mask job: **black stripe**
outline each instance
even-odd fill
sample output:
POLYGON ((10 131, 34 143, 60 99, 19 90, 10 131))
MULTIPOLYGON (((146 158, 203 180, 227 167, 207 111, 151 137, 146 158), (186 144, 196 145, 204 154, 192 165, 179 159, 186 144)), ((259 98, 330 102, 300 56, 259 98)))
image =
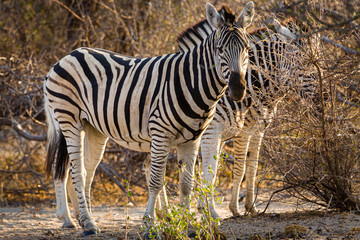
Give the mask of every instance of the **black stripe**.
POLYGON ((58 113, 57 112, 68 115, 68 116, 72 117, 75 122, 78 120, 76 119, 74 113, 70 111, 63 109, 54 109, 54 113, 58 113))
MULTIPOLYGON (((202 91, 203 90, 206 96, 206 98, 215 101, 215 99, 211 94, 209 86, 209 81, 212 85, 213 77, 211 72, 211 68, 213 67, 210 59, 213 59, 213 56, 209 57, 207 54, 206 49, 203 45, 200 45, 200 52, 202 57, 200 57, 199 62, 199 66, 201 74, 198 85, 199 87, 201 81, 203 87, 202 91), (210 77, 210 79, 208 79, 206 74, 207 72, 210 77)), ((198 99, 197 103, 201 109, 207 112, 209 111, 209 107, 199 96, 199 101, 198 99)), ((214 89, 216 93, 216 86, 214 89)), ((200 91, 198 86, 197 90, 200 91)))
MULTIPOLYGON (((151 58, 147 58, 143 60, 137 67, 136 71, 131 80, 131 84, 127 94, 127 97, 125 101, 125 109, 124 116, 126 121, 126 125, 128 130, 129 137, 133 140, 136 141, 132 136, 130 119, 131 117, 135 119, 136 117, 138 118, 142 118, 142 115, 135 116, 131 116, 130 109, 131 103, 133 99, 132 100, 132 95, 134 91, 135 87, 139 81, 143 81, 143 79, 139 79, 140 73, 144 70, 144 66, 151 60, 151 58)), ((141 101, 140 104, 141 106, 141 101)))
POLYGON ((73 99, 66 95, 59 93, 55 92, 51 90, 47 87, 46 86, 46 91, 52 95, 58 98, 66 101, 77 108, 80 112, 80 108, 78 104, 74 101, 73 100, 73 99))
MULTIPOLYGON (((73 85, 79 94, 80 98, 81 96, 81 92, 79 87, 77 83, 74 78, 73 78, 71 74, 68 73, 65 69, 61 67, 59 61, 53 68, 54 72, 58 75, 63 79, 73 85)), ((83 102, 85 101, 81 98, 83 102)))
POLYGON ((92 92, 94 112, 97 123, 102 133, 103 132, 104 132, 101 125, 99 120, 98 109, 98 85, 96 77, 94 75, 90 69, 90 68, 86 60, 85 59, 85 54, 76 50, 72 52, 71 51, 70 55, 76 58, 81 66, 86 76, 88 81, 90 81, 90 82, 92 86, 92 92))
MULTIPOLYGON (((154 73, 157 69, 154 68, 154 66, 157 62, 158 63, 162 56, 158 56, 150 65, 147 70, 147 74, 145 79, 145 83, 142 90, 140 97, 139 106, 139 127, 140 131, 142 129, 143 117, 147 117, 145 116, 143 116, 146 98, 148 93, 149 87, 151 83, 152 77, 154 73)), ((157 83, 159 83, 161 82, 161 78, 157 78, 157 83)), ((157 93, 156 92, 155 93, 151 93, 149 94, 153 94, 153 98, 157 93)))
MULTIPOLYGON (((104 67, 106 75, 106 84, 105 95, 103 101, 103 117, 106 128, 111 138, 113 138, 112 133, 111 135, 110 127, 108 121, 108 106, 110 89, 113 79, 113 73, 111 69, 111 65, 108 61, 103 54, 100 54, 93 51, 89 51, 89 55, 90 53, 94 58, 98 60, 103 67, 104 67)), ((101 76, 100 72, 99 75, 101 76)))
MULTIPOLYGON (((181 118, 177 112, 177 109, 175 109, 173 100, 172 99, 171 92, 171 88, 170 84, 168 84, 167 89, 168 100, 169 100, 168 104, 167 104, 170 109, 171 113, 177 122, 186 129, 194 135, 195 133, 195 131, 186 124, 181 118)), ((177 130, 184 138, 185 139, 186 139, 184 135, 183 131, 177 130)), ((167 75, 167 77, 170 77, 170 73, 169 69, 171 68, 168 68, 167 75)), ((166 110, 169 108, 164 108, 166 114, 167 114, 166 110)), ((172 123, 171 120, 170 122, 172 123)))
MULTIPOLYGON (((174 90, 178 104, 184 114, 189 117, 193 119, 202 119, 203 117, 193 110, 187 100, 181 86, 181 81, 189 82, 190 79, 186 79, 182 78, 181 80, 179 73, 179 66, 182 59, 178 58, 176 62, 174 64, 173 77, 173 84, 174 90)), ((192 98, 192 100, 195 100, 194 97, 198 96, 198 98, 202 98, 201 97, 197 90, 192 89, 190 85, 186 84, 188 88, 187 90, 192 98)), ((171 99, 171 93, 169 88, 168 91, 168 95, 171 99)), ((196 75, 195 74, 195 79, 197 79, 196 75)), ((199 83, 195 83, 196 86, 199 83)), ((168 85, 171 86, 171 84, 168 85)))
MULTIPOLYGON (((169 65, 170 64, 165 65, 166 60, 172 55, 170 54, 169 54, 164 57, 164 58, 160 60, 158 72, 158 77, 155 89, 153 93, 151 94, 153 95, 150 103, 152 105, 148 108, 151 109, 153 105, 154 104, 155 104, 155 100, 156 98, 157 100, 160 89, 161 83, 163 82, 162 79, 163 71, 164 67, 169 65)), ((158 103, 158 102, 156 103, 157 105, 158 103)), ((166 79, 165 80, 166 82, 166 79)))
MULTIPOLYGON (((118 116, 118 109, 120 94, 125 80, 131 67, 129 64, 129 62, 124 61, 122 66, 124 66, 124 71, 122 74, 122 76, 117 86, 115 97, 113 100, 114 100, 114 111, 113 116, 115 127, 116 127, 119 138, 123 139, 124 140, 122 137, 121 130, 119 125, 118 116)), ((120 74, 120 68, 116 67, 116 70, 119 72, 118 77, 120 74)))
MULTIPOLYGON (((171 102, 166 103, 165 100, 165 95, 166 93, 170 101, 171 101, 171 97, 166 90, 168 90, 170 89, 168 81, 169 77, 169 75, 168 75, 171 70, 172 62, 174 58, 173 56, 169 61, 168 64, 168 66, 166 70, 166 81, 164 85, 164 88, 162 92, 162 99, 161 103, 159 100, 159 104, 161 104, 161 106, 165 115, 164 117, 165 117, 170 124, 174 129, 176 131, 181 134, 183 138, 185 138, 182 131, 179 130, 174 124, 172 120, 171 118, 170 120, 169 114, 167 111, 169 104, 173 109, 173 103, 171 102)), ((162 117, 161 115, 160 113, 160 117, 162 117)))

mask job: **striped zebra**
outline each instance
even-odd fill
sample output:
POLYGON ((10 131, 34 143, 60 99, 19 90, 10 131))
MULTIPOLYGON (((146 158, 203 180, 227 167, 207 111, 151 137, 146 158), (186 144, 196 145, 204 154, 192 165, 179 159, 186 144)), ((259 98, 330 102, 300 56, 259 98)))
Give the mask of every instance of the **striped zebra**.
MULTIPOLYGON (((218 103, 214 119, 201 138, 202 170, 207 184, 215 184, 218 162, 224 143, 230 139, 234 139, 234 151, 233 186, 229 208, 234 216, 239 216, 238 205, 240 186, 246 173, 246 194, 245 207, 247 212, 253 214, 257 213, 254 194, 256 173, 258 164, 260 146, 266 129, 272 121, 279 102, 284 98, 287 92, 283 89, 295 88, 300 84, 300 89, 305 95, 312 91, 312 85, 311 80, 313 75, 310 71, 300 67, 306 65, 303 60, 302 44, 295 31, 297 27, 293 21, 287 21, 283 27, 275 18, 274 23, 268 28, 260 28, 249 34, 250 45, 249 58, 250 64, 246 75, 247 85, 247 93, 245 99, 241 102, 234 102, 226 93, 218 103)), ((212 217, 217 218, 213 196, 210 200, 210 208, 212 217)), ((197 208, 203 208, 203 202, 199 199, 197 208)))
POLYGON ((145 223, 150 223, 154 217, 155 201, 163 185, 167 156, 171 147, 177 147, 178 159, 184 170, 180 175, 180 202, 189 208, 189 196, 193 185, 194 165, 198 150, 201 135, 210 123, 215 114, 216 104, 228 87, 232 99, 236 101, 242 100, 246 91, 245 75, 248 65, 248 54, 249 44, 245 29, 251 22, 254 15, 254 3, 248 2, 237 20, 229 7, 225 5, 218 11, 210 4, 206 4, 206 19, 190 28, 180 35, 178 39, 179 51, 175 53, 151 58, 132 58, 105 50, 90 48, 82 48, 75 50, 55 64, 48 74, 44 83, 45 108, 48 122, 48 151, 46 163, 46 171, 48 176, 53 168, 59 217, 63 218, 68 212, 66 193, 66 183, 69 171, 77 198, 76 204, 78 208, 79 222, 83 229, 83 235, 96 234, 98 229, 91 215, 90 202, 90 188, 95 169, 102 157, 107 140, 111 138, 120 145, 133 150, 151 152, 151 171, 149 185, 149 197, 144 217, 145 223))

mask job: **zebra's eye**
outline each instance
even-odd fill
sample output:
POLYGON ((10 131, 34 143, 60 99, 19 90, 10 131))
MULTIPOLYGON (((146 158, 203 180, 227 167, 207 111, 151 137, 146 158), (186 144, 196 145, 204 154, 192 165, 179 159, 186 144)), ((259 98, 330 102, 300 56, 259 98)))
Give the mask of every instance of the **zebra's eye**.
POLYGON ((221 47, 217 47, 217 49, 219 53, 219 54, 223 54, 223 48, 221 47))

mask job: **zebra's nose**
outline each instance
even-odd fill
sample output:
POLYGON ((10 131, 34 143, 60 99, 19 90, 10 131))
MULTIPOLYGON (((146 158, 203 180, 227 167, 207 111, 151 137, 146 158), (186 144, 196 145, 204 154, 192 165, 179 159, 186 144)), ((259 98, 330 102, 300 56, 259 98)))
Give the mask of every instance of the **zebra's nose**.
POLYGON ((245 96, 246 90, 246 86, 245 75, 240 73, 236 71, 231 71, 233 72, 230 72, 229 82, 228 86, 229 85, 230 96, 232 100, 237 101, 242 101, 245 96))

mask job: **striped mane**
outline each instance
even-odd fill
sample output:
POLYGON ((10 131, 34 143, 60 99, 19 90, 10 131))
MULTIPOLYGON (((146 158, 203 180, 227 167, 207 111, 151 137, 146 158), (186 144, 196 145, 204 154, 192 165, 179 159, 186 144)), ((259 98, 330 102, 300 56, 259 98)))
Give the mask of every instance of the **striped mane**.
MULTIPOLYGON (((178 48, 179 46, 180 51, 184 52, 196 46, 209 36, 214 30, 210 25, 207 20, 206 18, 202 20, 184 30, 177 38, 178 48)), ((222 15, 227 24, 227 25, 232 26, 235 22, 235 16, 234 14, 228 5, 224 4, 223 4, 220 10, 218 10, 219 14, 222 15)))
POLYGON ((213 30, 209 23, 208 23, 207 19, 204 19, 189 27, 181 33, 179 35, 177 38, 178 48, 179 46, 180 51, 184 52, 198 44, 194 41, 194 39, 198 39, 200 43, 201 42, 208 37, 208 36, 213 30))

